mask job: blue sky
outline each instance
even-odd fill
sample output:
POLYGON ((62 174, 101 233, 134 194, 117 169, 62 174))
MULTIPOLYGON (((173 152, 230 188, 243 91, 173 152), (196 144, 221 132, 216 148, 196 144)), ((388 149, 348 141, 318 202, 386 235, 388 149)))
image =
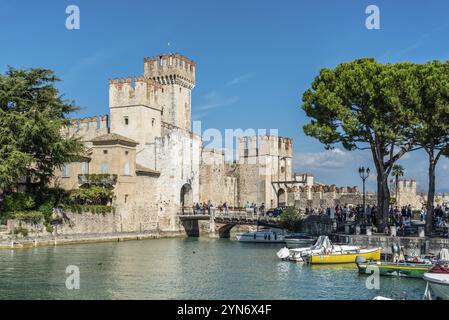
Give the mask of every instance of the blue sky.
MULTIPOLYGON (((371 165, 369 154, 362 152, 347 152, 340 149, 325 153, 322 144, 302 134, 302 126, 308 120, 300 108, 301 97, 321 68, 362 57, 376 57, 380 62, 444 60, 449 59, 449 4, 446 0, 420 1, 341 0, 287 1, 236 0, 218 1, 209 0, 183 1, 112 1, 100 0, 10 1, 0 0, 0 70, 4 71, 8 65, 16 67, 43 67, 53 69, 63 81, 59 86, 67 98, 75 101, 82 108, 77 117, 108 113, 108 78, 141 75, 144 57, 169 52, 178 52, 197 61, 197 84, 193 94, 193 119, 201 119, 203 128, 256 128, 278 128, 280 135, 294 138, 295 157, 294 162, 296 171, 313 173, 319 182, 343 185, 360 185, 360 180, 356 171, 358 165, 371 165), (65 27, 65 8, 71 4, 78 5, 81 11, 81 30, 68 31, 65 27), (369 30, 365 28, 365 8, 372 3, 380 8, 381 30, 369 30)), ((406 177, 418 179, 418 189, 426 189, 427 162, 424 153, 417 152, 406 156, 400 163, 406 168, 406 177)), ((441 191, 449 190, 449 161, 443 160, 438 167, 437 188, 441 191)), ((369 182, 369 188, 374 189, 374 175, 369 182)))

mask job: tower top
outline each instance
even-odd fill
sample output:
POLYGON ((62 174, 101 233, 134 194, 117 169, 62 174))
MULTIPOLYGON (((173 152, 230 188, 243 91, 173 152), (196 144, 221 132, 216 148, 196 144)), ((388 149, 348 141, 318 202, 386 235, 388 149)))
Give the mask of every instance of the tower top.
POLYGON ((196 63, 188 58, 177 53, 173 54, 165 54, 153 57, 148 57, 144 59, 144 76, 158 82, 162 85, 179 84, 188 88, 191 89, 195 86, 196 63))

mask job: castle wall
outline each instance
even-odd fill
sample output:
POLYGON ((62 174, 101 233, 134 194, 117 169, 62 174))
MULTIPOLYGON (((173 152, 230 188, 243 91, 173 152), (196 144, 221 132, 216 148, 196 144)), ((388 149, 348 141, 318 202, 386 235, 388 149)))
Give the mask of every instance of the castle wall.
POLYGON ((259 166, 256 164, 239 164, 237 168, 236 173, 238 184, 238 206, 243 207, 247 202, 251 203, 255 203, 259 205, 265 200, 264 196, 265 192, 265 187, 264 182, 259 173, 259 166))
POLYGON ((177 231, 179 227, 176 216, 181 213, 181 190, 184 185, 190 186, 192 192, 188 194, 188 203, 193 204, 199 202, 199 182, 200 160, 200 153, 201 141, 199 137, 181 130, 171 131, 169 135, 156 139, 157 157, 156 170, 160 171, 160 175, 158 182, 160 189, 158 203, 159 228, 163 231, 177 231))
POLYGON ((115 193, 120 196, 114 200, 114 205, 116 208, 116 212, 120 219, 120 232, 145 232, 158 230, 158 209, 157 207, 159 191, 158 178, 155 176, 137 176, 132 181, 122 182, 117 185, 115 189, 115 193))
POLYGON ((234 207, 238 205, 237 197, 238 191, 237 178, 229 174, 227 167, 224 161, 224 153, 220 151, 203 149, 201 154, 200 179, 200 202, 204 203, 210 201, 216 207, 226 202, 229 207, 234 207))

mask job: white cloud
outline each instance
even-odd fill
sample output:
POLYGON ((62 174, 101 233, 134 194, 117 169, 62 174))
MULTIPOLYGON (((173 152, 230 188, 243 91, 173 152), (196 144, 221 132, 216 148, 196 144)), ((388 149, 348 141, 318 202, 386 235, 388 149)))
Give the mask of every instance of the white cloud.
POLYGON ((356 160, 360 159, 359 155, 353 152, 349 152, 338 148, 329 150, 325 150, 320 152, 296 153, 294 157, 293 163, 296 168, 305 168, 309 170, 318 169, 326 169, 330 170, 349 167, 347 166, 352 163, 356 160))
POLYGON ((232 97, 230 98, 216 98, 208 99, 209 101, 197 107, 196 110, 206 110, 213 109, 226 106, 231 105, 237 102, 240 99, 237 97, 232 97))
POLYGON ((251 74, 243 74, 227 82, 226 85, 227 87, 230 86, 236 85, 241 83, 251 78, 251 74))

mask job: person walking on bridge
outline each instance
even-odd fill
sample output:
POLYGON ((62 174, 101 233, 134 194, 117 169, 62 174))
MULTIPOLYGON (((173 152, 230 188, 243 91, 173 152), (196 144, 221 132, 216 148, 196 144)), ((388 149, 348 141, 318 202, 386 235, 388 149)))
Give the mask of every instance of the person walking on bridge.
POLYGON ((228 207, 226 202, 224 202, 223 205, 223 207, 225 215, 228 215, 229 214, 228 207))

